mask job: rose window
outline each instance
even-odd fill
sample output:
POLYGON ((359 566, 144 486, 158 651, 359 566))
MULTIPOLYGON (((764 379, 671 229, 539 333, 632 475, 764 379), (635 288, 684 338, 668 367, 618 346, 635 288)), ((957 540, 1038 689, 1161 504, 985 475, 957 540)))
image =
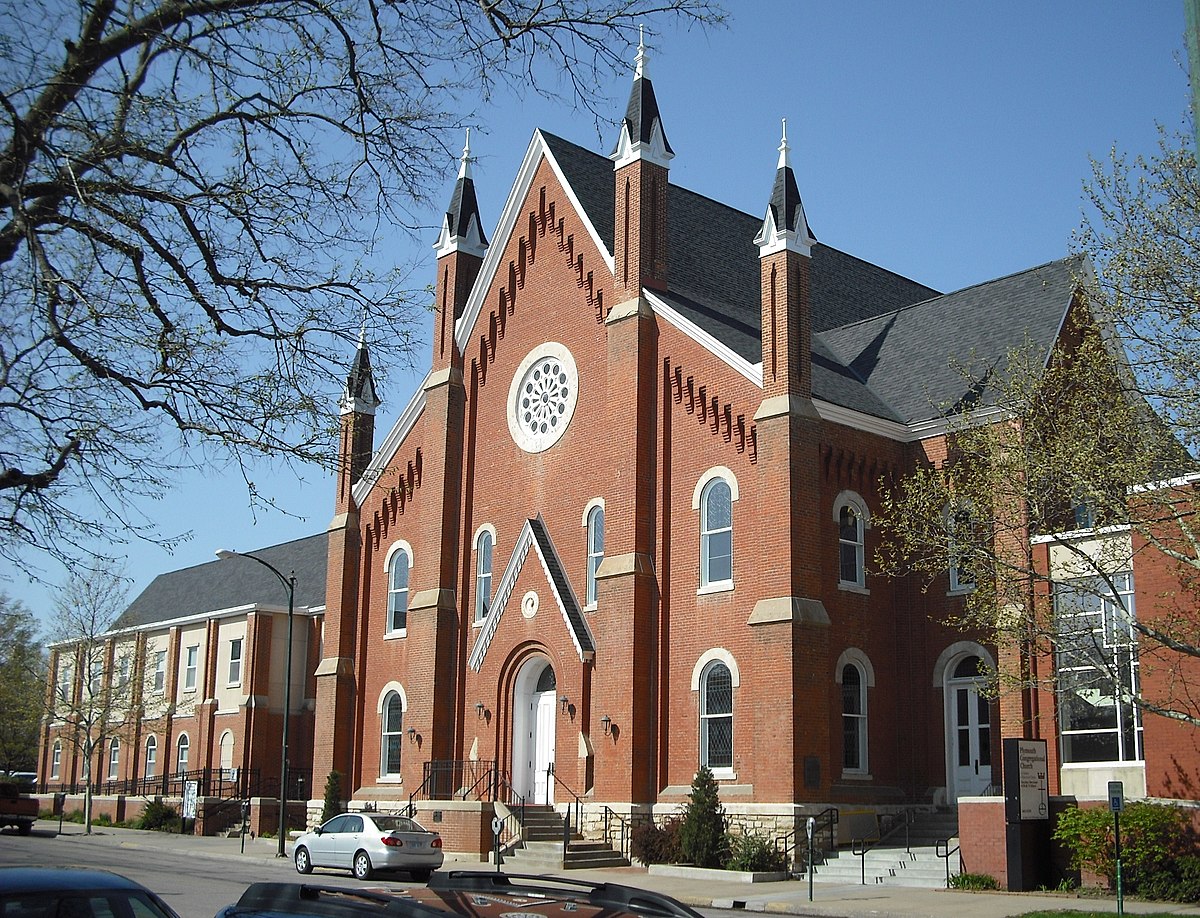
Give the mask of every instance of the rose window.
POLYGON ((514 439, 521 448, 529 452, 541 452, 555 443, 566 429, 572 417, 578 394, 578 377, 575 363, 569 352, 561 344, 547 343, 536 349, 526 357, 517 371, 510 389, 509 426, 514 439))

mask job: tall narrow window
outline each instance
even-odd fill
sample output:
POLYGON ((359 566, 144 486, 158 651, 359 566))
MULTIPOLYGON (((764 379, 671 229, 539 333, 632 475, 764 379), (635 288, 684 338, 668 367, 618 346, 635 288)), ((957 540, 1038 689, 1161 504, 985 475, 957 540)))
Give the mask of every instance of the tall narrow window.
POLYGON ((391 632, 404 631, 407 625, 407 618, 410 566, 410 558, 407 551, 400 549, 394 552, 390 561, 388 599, 388 613, 387 630, 391 632))
POLYGON ((109 780, 116 780, 119 775, 120 743, 119 738, 113 737, 110 742, 109 748, 108 777, 109 780))
POLYGON ((730 771, 733 766, 732 748, 733 744, 732 678, 728 667, 722 662, 711 662, 704 670, 701 677, 700 692, 701 707, 700 718, 700 762, 715 772, 721 770, 730 771))
POLYGON ((89 689, 90 695, 94 697, 100 694, 103 680, 104 664, 103 660, 92 660, 90 668, 89 689))
POLYGON ((701 531, 700 586, 705 587, 732 583, 732 496, 729 484, 723 479, 717 478, 707 484, 703 492, 700 504, 701 531))
POLYGON ((865 681, 859 668, 851 663, 843 667, 841 675, 842 689, 843 724, 843 768, 845 772, 862 773, 867 772, 867 726, 865 681))
POLYGON ((491 606, 491 596, 493 561, 493 537, 489 529, 483 529, 478 536, 476 546, 476 588, 475 621, 483 621, 487 616, 491 606))
POLYGON ((197 686, 198 664, 199 645, 191 645, 186 648, 185 660, 184 687, 185 691, 194 691, 197 686))
POLYGON ((157 741, 155 736, 151 735, 146 739, 145 754, 145 761, 144 776, 147 778, 152 778, 156 776, 157 770, 157 741))
POLYGON ((126 654, 122 654, 117 661, 117 686, 119 690, 123 690, 127 687, 129 680, 131 665, 130 657, 126 654))
POLYGON ((959 507, 949 518, 947 524, 950 542, 950 555, 949 576, 951 592, 967 592, 975 589, 976 581, 971 555, 971 544, 975 534, 973 516, 969 507, 959 507))
POLYGON ((862 520, 851 506, 843 506, 839 513, 839 579, 841 583, 862 586, 864 582, 864 549, 862 520))
POLYGON ((237 638, 230 641, 230 655, 228 677, 228 685, 233 686, 240 685, 241 679, 243 639, 237 638))
POLYGON ((71 699, 73 675, 71 667, 66 664, 60 664, 58 684, 58 693, 59 699, 63 702, 70 702, 71 699))
POLYGON ((60 777, 62 750, 61 742, 56 741, 53 747, 52 753, 51 770, 50 777, 56 779, 60 777))
POLYGON ((189 759, 190 745, 190 741, 187 735, 184 734, 179 737, 177 744, 177 749, 176 772, 181 774, 187 772, 189 759))
POLYGON ((400 775, 401 760, 403 715, 402 697, 396 692, 391 692, 385 699, 382 711, 381 738, 381 762, 380 771, 381 777, 400 775))
POLYGON ((604 556, 604 507, 595 505, 589 512, 587 516, 587 571, 586 580, 585 603, 588 607, 594 607, 597 602, 596 575, 604 556))
POLYGON ((154 691, 158 693, 164 692, 165 688, 166 658, 167 656, 166 651, 156 651, 154 659, 154 691))

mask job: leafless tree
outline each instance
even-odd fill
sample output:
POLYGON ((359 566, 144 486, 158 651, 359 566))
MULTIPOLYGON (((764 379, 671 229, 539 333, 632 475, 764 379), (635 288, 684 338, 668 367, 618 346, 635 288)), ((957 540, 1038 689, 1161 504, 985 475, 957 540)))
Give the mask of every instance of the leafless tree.
POLYGON ((135 506, 140 498, 158 495, 181 467, 231 460, 236 469, 263 455, 303 462, 331 462, 331 418, 353 341, 365 326, 379 373, 408 360, 428 293, 409 291, 394 255, 394 235, 419 228, 433 185, 442 190, 462 128, 499 87, 563 94, 586 107, 628 62, 642 22, 711 23, 722 17, 709 0, 30 0, 0 8, 0 428, 0 556, 29 571, 40 551, 60 559, 97 558, 96 543, 159 534, 135 506))

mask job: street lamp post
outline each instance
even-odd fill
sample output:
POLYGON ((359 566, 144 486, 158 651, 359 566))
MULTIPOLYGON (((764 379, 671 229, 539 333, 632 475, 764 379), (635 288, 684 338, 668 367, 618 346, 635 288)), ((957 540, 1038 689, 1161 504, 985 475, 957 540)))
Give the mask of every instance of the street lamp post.
POLYGON ((296 576, 293 570, 288 578, 270 563, 252 554, 220 549, 215 552, 218 559, 227 560, 236 557, 243 557, 254 561, 265 567, 275 575, 288 592, 287 635, 285 666, 284 702, 282 733, 279 828, 277 858, 286 858, 285 844, 286 840, 286 813, 288 798, 287 782, 292 660, 293 621, 296 576))

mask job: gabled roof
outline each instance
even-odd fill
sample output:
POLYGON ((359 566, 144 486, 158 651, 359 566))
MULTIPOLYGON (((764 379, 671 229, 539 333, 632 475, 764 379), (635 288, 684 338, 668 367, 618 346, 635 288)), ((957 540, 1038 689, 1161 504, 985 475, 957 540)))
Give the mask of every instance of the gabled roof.
POLYGON ((527 520, 516 540, 513 551, 497 586, 492 606, 469 654, 468 666, 478 673, 501 621, 510 605, 519 605, 521 600, 512 601, 512 593, 531 549, 536 552, 550 587, 552 595, 580 659, 589 660, 595 653, 595 641, 541 515, 527 520))
MULTIPOLYGON (((269 570, 252 560, 236 557, 226 560, 219 560, 159 575, 135 599, 113 625, 113 630, 140 627, 242 607, 260 605, 274 609, 287 608, 287 590, 269 570)), ((322 608, 325 604, 328 535, 321 533, 297 540, 250 551, 278 569, 285 577, 294 572, 296 577, 295 606, 296 610, 322 608)))

